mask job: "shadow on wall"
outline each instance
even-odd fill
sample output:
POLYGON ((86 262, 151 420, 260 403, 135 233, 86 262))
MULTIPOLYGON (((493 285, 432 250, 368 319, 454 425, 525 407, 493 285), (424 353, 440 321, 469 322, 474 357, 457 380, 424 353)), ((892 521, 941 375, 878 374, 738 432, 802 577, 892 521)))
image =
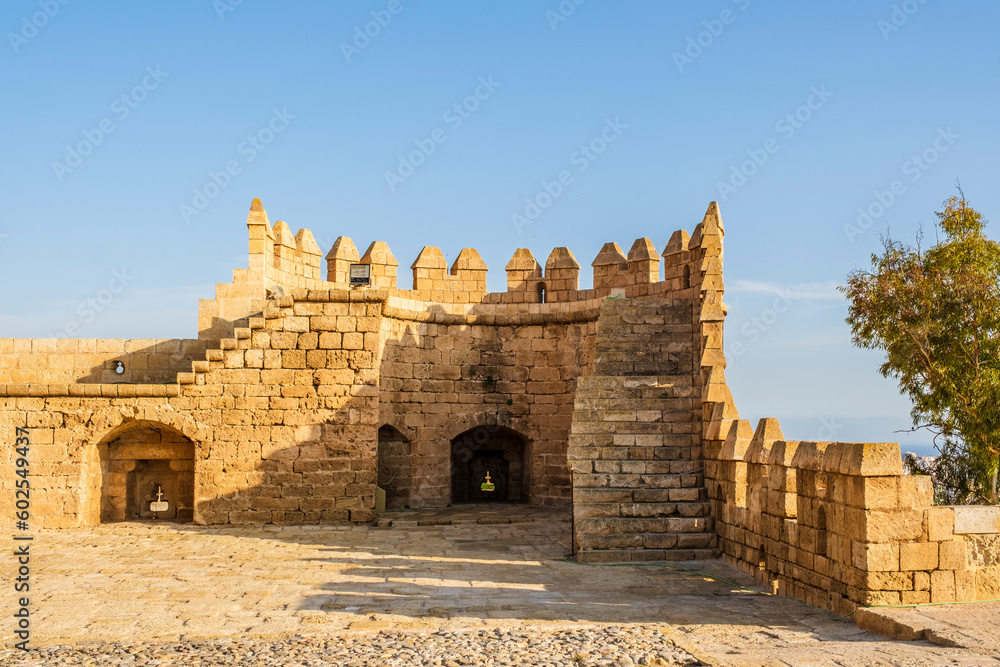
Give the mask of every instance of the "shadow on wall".
POLYGON ((29 339, 4 339, 5 352, 0 353, 0 384, 72 385, 77 384, 165 384, 177 382, 177 372, 191 372, 193 361, 204 360, 209 343, 202 340, 180 339, 29 339))
MULTIPOLYGON (((392 507, 404 507, 411 488, 409 440, 388 424, 377 430, 378 448, 365 446, 363 432, 374 428, 328 423, 295 427, 298 444, 262 453, 267 457, 244 473, 239 470, 240 450, 231 460, 195 462, 196 443, 164 423, 129 420, 104 437, 95 448, 97 459, 89 486, 100 493, 84 494, 99 499, 101 523, 151 518, 189 523, 194 517, 195 467, 202 489, 212 489, 221 494, 199 502, 199 518, 208 523, 264 523, 293 524, 354 522, 374 520, 375 479, 381 479, 392 507)), ((456 502, 492 500, 525 501, 527 472, 524 463, 529 442, 514 430, 499 426, 472 428, 451 441, 451 475, 456 502)))
MULTIPOLYGON (((127 420, 106 434, 97 444, 83 449, 82 466, 81 511, 84 524, 150 518, 216 524, 247 524, 258 523, 299 524, 363 522, 375 519, 376 451, 376 428, 370 399, 359 397, 337 397, 342 407, 336 410, 264 410, 259 414, 273 414, 280 423, 271 425, 227 423, 246 418, 247 410, 208 410, 194 417, 221 417, 204 442, 196 443, 175 429, 160 422, 127 420), (300 418, 308 412, 310 423, 290 425, 300 418), (167 501, 165 510, 151 503, 167 501)), ((319 396, 300 400, 318 403, 324 400, 319 396)), ((289 399, 274 397, 278 404, 289 399)))
MULTIPOLYGON (((198 486, 206 496, 199 500, 197 518, 209 524, 236 524, 269 523, 289 525, 327 523, 367 522, 375 518, 375 492, 377 477, 377 427, 368 422, 362 402, 349 401, 338 411, 320 410, 310 416, 310 424, 232 427, 226 435, 235 439, 212 442, 210 458, 198 462, 198 486), (257 434, 266 440, 256 442, 243 434, 257 434)), ((293 414, 301 415, 303 411, 297 409, 293 414)))
POLYGON ((175 339, 159 341, 131 340, 124 341, 124 350, 120 353, 113 352, 103 354, 110 357, 90 367, 88 371, 76 379, 76 384, 106 383, 111 384, 175 384, 178 372, 191 372, 193 361, 204 360, 209 343, 203 340, 187 339, 175 339))
POLYGON ((588 325, 557 323, 520 328, 548 347, 531 345, 531 338, 512 327, 485 325, 435 325, 395 322, 384 348, 380 374, 380 421, 392 428, 379 434, 389 450, 406 446, 399 439, 409 439, 411 484, 407 498, 382 483, 406 477, 400 466, 384 461, 379 485, 387 490, 387 507, 443 507, 458 502, 498 499, 539 504, 569 504, 570 488, 565 452, 577 376, 592 367, 593 347, 579 345, 556 347, 555 338, 585 339, 588 325), (492 457, 497 470, 480 469, 484 458, 492 457), (495 489, 483 491, 487 471, 495 489), (476 467, 477 482, 472 484, 470 465, 476 467), (496 477, 507 488, 497 491, 496 477), (506 442, 498 429, 506 429, 506 442))

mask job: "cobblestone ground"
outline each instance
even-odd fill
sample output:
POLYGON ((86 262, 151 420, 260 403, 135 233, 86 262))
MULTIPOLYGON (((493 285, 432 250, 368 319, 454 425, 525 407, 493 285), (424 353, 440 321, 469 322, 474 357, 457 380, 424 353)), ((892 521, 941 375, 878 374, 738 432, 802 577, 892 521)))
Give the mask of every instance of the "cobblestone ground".
MULTIPOLYGON (((37 533, 32 549, 32 653, 12 650, 12 617, 7 613, 0 665, 631 665, 635 664, 820 665, 1000 665, 990 650, 978 652, 917 642, 895 642, 875 636, 787 599, 757 595, 703 576, 656 566, 585 566, 563 560, 570 547, 569 525, 565 512, 525 509, 519 518, 532 520, 509 524, 501 512, 414 515, 384 522, 392 527, 199 527, 187 525, 136 523, 37 533)), ((718 560, 680 564, 751 587, 755 583, 718 560)), ((8 592, 6 605, 13 607, 14 594, 8 592)))
POLYGON ((520 665, 568 667, 578 665, 697 665, 702 663, 684 650, 677 648, 656 629, 608 627, 547 632, 543 631, 475 630, 459 632, 411 633, 381 632, 375 635, 343 636, 332 639, 228 640, 156 645, 125 645, 89 647, 53 647, 40 650, 37 656, 25 656, 17 664, 32 665, 283 665, 342 665, 349 667, 420 665, 520 665))

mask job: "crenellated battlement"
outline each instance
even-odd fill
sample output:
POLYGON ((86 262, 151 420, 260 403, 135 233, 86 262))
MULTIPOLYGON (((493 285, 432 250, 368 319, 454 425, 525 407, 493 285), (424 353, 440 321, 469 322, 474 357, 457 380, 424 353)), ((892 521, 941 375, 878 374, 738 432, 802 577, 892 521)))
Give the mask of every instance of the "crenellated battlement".
POLYGON ((443 304, 569 304, 613 296, 632 298, 650 296, 698 299, 721 306, 721 266, 723 229, 717 204, 713 201, 690 235, 686 230, 674 231, 661 254, 651 238, 636 239, 626 254, 616 242, 605 243, 592 262, 593 288, 580 290, 580 264, 569 247, 555 247, 542 266, 528 248, 517 248, 506 266, 507 288, 505 292, 487 292, 488 266, 474 248, 464 248, 450 265, 439 247, 425 246, 410 265, 413 278, 409 289, 398 282, 399 262, 384 241, 373 241, 361 255, 351 237, 339 236, 325 254, 308 228, 294 232, 283 220, 271 224, 260 199, 253 199, 247 220, 249 243, 248 269, 234 269, 233 282, 217 285, 215 299, 200 302, 199 331, 202 338, 217 339, 231 335, 234 326, 243 326, 247 317, 259 311, 266 296, 287 293, 294 289, 321 290, 350 290, 349 265, 358 263, 371 265, 369 289, 386 290, 390 295, 426 304, 429 310, 443 304), (326 259, 325 277, 321 264, 326 259))
POLYGON ((295 235, 283 220, 271 226, 260 200, 254 198, 247 221, 250 247, 249 268, 244 275, 237 271, 236 281, 266 289, 349 289, 349 266, 354 263, 371 264, 372 288, 398 291, 404 297, 434 303, 557 303, 613 296, 691 296, 683 292, 701 286, 703 246, 720 248, 723 230, 715 201, 710 205, 703 219, 690 235, 684 230, 675 231, 659 255, 651 238, 635 239, 627 255, 616 242, 606 242, 592 262, 593 288, 579 290, 580 265, 570 248, 557 246, 548 256, 543 268, 528 248, 517 248, 507 266, 507 292, 489 293, 486 288, 487 266, 476 249, 464 247, 450 267, 440 247, 425 246, 410 266, 414 278, 409 290, 397 283, 398 262, 385 242, 374 241, 361 256, 351 238, 340 235, 326 254, 326 278, 321 271, 322 250, 309 229, 300 229, 295 235))

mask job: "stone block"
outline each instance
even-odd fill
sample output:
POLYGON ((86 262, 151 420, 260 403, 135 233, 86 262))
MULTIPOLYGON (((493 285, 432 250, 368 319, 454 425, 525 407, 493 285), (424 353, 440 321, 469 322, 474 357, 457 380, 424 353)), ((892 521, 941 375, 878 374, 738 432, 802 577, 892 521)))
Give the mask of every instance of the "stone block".
POLYGON ((925 604, 930 602, 930 595, 929 591, 901 591, 901 600, 903 605, 912 605, 925 604))
MULTIPOLYGON (((900 476, 902 464, 900 449, 898 443, 836 443, 842 447, 842 451, 838 461, 838 470, 827 469, 828 472, 838 472, 845 475, 866 476, 900 476)), ((830 454, 831 447, 826 451, 830 454)))
POLYGON ((849 532, 860 532, 862 541, 882 543, 897 541, 907 541, 919 539, 924 535, 923 511, 915 510, 866 510, 861 518, 860 525, 845 514, 846 526, 849 532))
POLYGON ((867 509, 895 509, 898 505, 898 477, 851 477, 848 482, 847 499, 848 504, 857 507, 867 509))
POLYGON ((956 601, 971 601, 976 600, 976 576, 977 574, 975 570, 959 570, 955 572, 955 583, 956 601))
POLYGON ((306 368, 306 350, 287 349, 282 351, 281 363, 283 368, 288 369, 302 369, 306 368))
POLYGON ((892 591, 909 591, 913 589, 913 574, 908 572, 869 572, 865 577, 866 586, 871 590, 892 591))
POLYGON ((933 507, 925 510, 925 521, 928 541, 949 541, 952 539, 955 520, 954 509, 946 507, 933 507))
POLYGON ((910 571, 921 570, 926 571, 935 570, 938 566, 938 543, 934 542, 927 542, 925 543, 907 543, 899 545, 900 551, 900 570, 905 571, 910 571))
POLYGON ((968 549, 965 540, 953 540, 939 543, 939 568, 943 570, 964 570, 967 566, 968 559, 967 556, 968 549))
POLYGON ((342 343, 343 350, 360 350, 365 348, 365 343, 364 334, 351 331, 343 334, 342 343))
POLYGON ((954 533, 959 534, 991 534, 1000 533, 1000 507, 994 506, 953 506, 955 520, 954 533))
POLYGON ((891 572, 900 570, 900 546, 892 543, 878 544, 869 544, 861 542, 852 542, 852 561, 855 568, 871 572, 891 572))
POLYGON ((931 581, 930 597, 932 603, 946 603, 956 601, 955 578, 955 572, 948 570, 938 570, 930 573, 931 581))
POLYGON ((933 505, 933 480, 928 475, 918 475, 916 476, 903 476, 899 478, 899 508, 904 509, 922 509, 933 505))

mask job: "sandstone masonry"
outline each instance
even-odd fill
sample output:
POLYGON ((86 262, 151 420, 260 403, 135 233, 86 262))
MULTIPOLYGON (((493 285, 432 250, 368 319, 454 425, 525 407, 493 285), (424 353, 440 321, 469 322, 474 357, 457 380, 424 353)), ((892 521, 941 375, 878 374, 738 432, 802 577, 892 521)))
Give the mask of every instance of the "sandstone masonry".
MULTIPOLYGON (((486 292, 486 265, 475 249, 464 248, 449 268, 440 249, 426 246, 412 264, 412 290, 397 286, 398 262, 385 242, 373 242, 362 255, 348 237, 339 237, 325 256, 309 231, 271 223, 258 199, 248 214, 249 262, 199 307, 199 337, 192 340, 0 339, 0 438, 12 445, 17 427, 30 429, 32 521, 51 529, 151 517, 204 524, 369 522, 383 501, 389 507, 441 507, 465 501, 489 500, 573 506, 575 557, 587 562, 689 559, 720 555, 779 591, 839 613, 863 605, 1000 598, 1000 517, 989 508, 934 508, 928 479, 902 476, 898 444, 785 442, 776 420, 762 420, 755 431, 740 418, 724 380, 723 223, 714 202, 693 232, 675 231, 661 254, 648 239, 637 239, 626 254, 616 243, 606 243, 592 263, 594 288, 579 290, 579 264, 568 248, 553 249, 543 268, 528 249, 517 249, 506 267, 508 291, 486 292), (368 264, 372 284, 351 289, 350 265, 368 264), (153 510, 160 495, 170 509, 153 510)), ((13 518, 14 448, 5 445, 0 463, 0 522, 13 518)))

